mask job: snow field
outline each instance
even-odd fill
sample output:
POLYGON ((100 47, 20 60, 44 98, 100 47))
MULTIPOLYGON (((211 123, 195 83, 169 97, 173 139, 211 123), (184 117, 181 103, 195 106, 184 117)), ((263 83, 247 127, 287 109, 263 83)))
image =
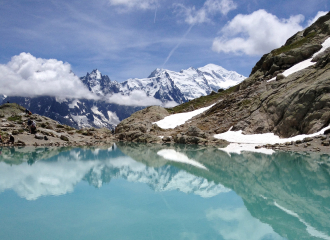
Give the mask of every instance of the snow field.
MULTIPOLYGON (((284 71, 282 74, 286 77, 294 73, 304 69, 315 64, 316 64, 316 62, 312 62, 312 59, 319 54, 323 52, 329 47, 330 47, 330 36, 329 38, 325 40, 322 44, 322 48, 311 57, 313 58, 310 58, 301 62, 296 64, 290 68, 284 71)), ((267 81, 268 82, 274 81, 277 78, 275 77, 267 81)))
POLYGON ((257 134, 245 135, 242 132, 242 130, 238 131, 231 131, 231 129, 224 133, 220 134, 214 135, 215 138, 220 139, 226 140, 232 142, 225 148, 221 148, 218 150, 224 151, 228 153, 234 153, 241 154, 242 151, 257 152, 267 154, 273 154, 274 150, 262 148, 260 149, 255 149, 255 146, 269 144, 284 143, 293 141, 302 140, 307 137, 314 137, 324 133, 324 131, 330 129, 330 126, 328 126, 319 131, 319 132, 307 135, 298 135, 294 137, 288 138, 280 138, 272 133, 257 134))
POLYGON ((168 116, 161 120, 153 123, 154 124, 158 125, 160 128, 167 129, 174 129, 174 128, 183 124, 187 121, 196 116, 206 111, 216 104, 212 104, 212 105, 207 107, 201 108, 191 112, 181 113, 175 114, 168 116))
POLYGON ((293 141, 302 140, 307 137, 313 137, 324 133, 324 131, 330 129, 329 125, 318 132, 311 134, 306 135, 304 134, 289 138, 281 138, 278 136, 272 133, 257 134, 245 135, 242 132, 242 130, 236 131, 232 131, 230 130, 224 133, 214 135, 215 138, 220 139, 227 140, 228 142, 246 144, 269 144, 284 143, 293 141))

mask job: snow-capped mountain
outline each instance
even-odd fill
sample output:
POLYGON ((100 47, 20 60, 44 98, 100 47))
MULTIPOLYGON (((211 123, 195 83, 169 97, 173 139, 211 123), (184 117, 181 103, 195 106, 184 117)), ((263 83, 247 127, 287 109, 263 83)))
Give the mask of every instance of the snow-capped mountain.
POLYGON ((227 88, 237 84, 245 79, 245 77, 235 72, 229 71, 219 66, 213 64, 209 64, 205 66, 197 69, 191 68, 177 72, 164 69, 157 69, 152 72, 148 78, 140 79, 136 78, 120 83, 113 81, 106 75, 102 75, 100 71, 96 69, 80 78, 89 90, 101 98, 100 101, 78 99, 60 99, 46 96, 33 98, 0 96, 0 102, 8 101, 17 103, 27 108, 35 113, 49 117, 62 123, 76 128, 89 127, 102 127, 113 128, 122 120, 128 117, 133 113, 144 107, 126 106, 107 102, 107 99, 115 94, 119 94, 129 96, 136 90, 144 92, 148 97, 152 97, 165 104, 169 102, 179 104, 198 97, 207 95, 221 88, 227 88))
POLYGON ((100 71, 96 69, 91 72, 92 73, 87 73, 86 76, 80 78, 83 83, 87 86, 89 90, 99 96, 103 96, 107 94, 118 93, 120 88, 120 84, 119 83, 115 81, 111 81, 109 77, 106 75, 102 75, 100 71))
POLYGON ((105 75, 103 76, 98 70, 94 70, 81 79, 86 86, 94 93, 100 96, 104 96, 107 94, 120 93, 124 95, 130 95, 134 90, 144 91, 146 95, 160 100, 164 103, 171 101, 173 101, 178 104, 203 96, 210 94, 213 91, 217 92, 220 88, 225 89, 238 84, 246 78, 236 72, 227 70, 220 66, 213 64, 209 64, 197 69, 191 68, 177 72, 164 69, 157 69, 152 72, 149 77, 140 79, 136 78, 130 79, 122 83, 118 83, 115 81, 111 81, 109 77, 105 75))

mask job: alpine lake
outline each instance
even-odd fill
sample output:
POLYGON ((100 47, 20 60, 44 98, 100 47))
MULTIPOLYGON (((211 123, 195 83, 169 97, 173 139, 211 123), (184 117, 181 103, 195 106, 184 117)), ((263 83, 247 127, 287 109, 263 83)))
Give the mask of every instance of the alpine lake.
POLYGON ((277 152, 270 155, 260 153, 246 152, 239 154, 229 154, 214 147, 206 147, 187 145, 154 145, 127 143, 118 143, 111 146, 96 148, 52 148, 40 147, 0 148, 0 239, 4 240, 71 239, 135 239, 190 239, 262 240, 279 239, 330 239, 330 156, 326 154, 277 152))

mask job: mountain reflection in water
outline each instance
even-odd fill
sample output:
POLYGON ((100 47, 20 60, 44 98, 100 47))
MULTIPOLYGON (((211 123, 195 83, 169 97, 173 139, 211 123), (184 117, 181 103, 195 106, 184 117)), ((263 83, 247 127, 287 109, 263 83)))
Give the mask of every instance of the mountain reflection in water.
POLYGON ((43 196, 58 196, 74 192, 76 185, 85 180, 91 185, 99 188, 115 179, 122 179, 126 181, 146 184, 157 193, 177 190, 183 193, 189 193, 206 199, 229 193, 233 191, 243 200, 245 206, 233 208, 209 208, 205 210, 205 217, 213 226, 223 239, 330 239, 330 160, 329 155, 288 153, 278 152, 272 155, 266 155, 259 153, 226 154, 215 148, 183 145, 150 145, 127 143, 118 143, 118 145, 103 149, 97 148, 2 148, 0 158, 0 193, 6 190, 13 190, 21 197, 27 200, 36 200, 43 196))

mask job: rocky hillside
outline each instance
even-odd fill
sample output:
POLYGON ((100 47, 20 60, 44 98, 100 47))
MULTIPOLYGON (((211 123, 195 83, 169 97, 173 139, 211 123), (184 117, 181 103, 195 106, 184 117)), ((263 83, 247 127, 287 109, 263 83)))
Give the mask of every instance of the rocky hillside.
POLYGON ((107 144, 111 144, 114 139, 109 129, 101 128, 103 129, 88 128, 77 130, 67 125, 63 125, 56 121, 47 117, 36 114, 29 115, 25 113, 25 108, 15 103, 7 103, 0 106, 0 135, 2 139, 2 143, 0 145, 5 146, 73 146, 86 146, 107 144), (31 134, 27 126, 28 119, 35 121, 37 128, 36 134, 31 134), (8 144, 10 134, 14 135, 14 144, 8 144))
MULTIPOLYGON (((281 137, 289 137, 301 134, 310 134, 318 131, 330 124, 330 51, 329 44, 330 40, 326 41, 330 36, 330 13, 320 18, 312 25, 288 39, 285 45, 266 54, 256 64, 248 78, 240 84, 225 91, 196 99, 168 110, 169 114, 190 111, 216 103, 213 107, 186 123, 174 129, 155 132, 148 128, 144 132, 165 136, 164 140, 180 142, 182 134, 186 136, 193 126, 195 131, 200 131, 207 136, 227 131, 231 127, 235 130, 242 130, 246 133, 265 133, 272 132, 281 137), (173 137, 169 140, 167 136, 173 137)), ((119 124, 116 131, 123 139, 131 139, 124 136, 129 134, 123 130, 129 128, 129 119, 119 124)), ((146 118, 140 118, 139 124, 147 125, 153 122, 146 118)))

